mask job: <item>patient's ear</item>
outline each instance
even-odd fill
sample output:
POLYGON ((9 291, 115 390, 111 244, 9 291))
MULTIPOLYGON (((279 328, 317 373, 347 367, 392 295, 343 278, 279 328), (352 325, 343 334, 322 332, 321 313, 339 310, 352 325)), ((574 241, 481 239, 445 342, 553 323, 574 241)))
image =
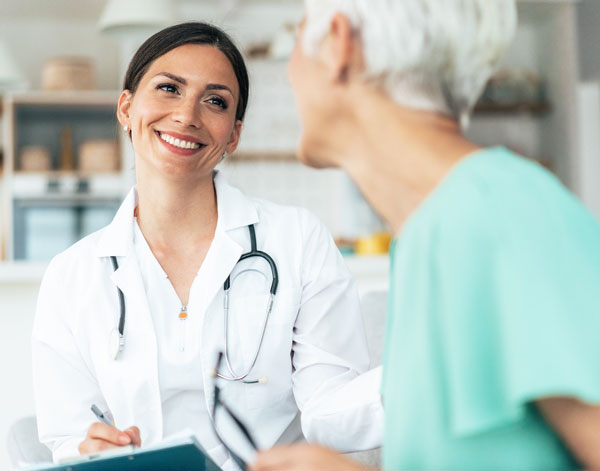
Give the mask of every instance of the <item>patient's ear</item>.
POLYGON ((358 43, 351 24, 347 17, 343 13, 338 13, 331 19, 329 30, 327 34, 322 42, 319 55, 329 72, 329 76, 331 80, 340 84, 346 83, 350 75, 358 69, 363 67, 358 43))

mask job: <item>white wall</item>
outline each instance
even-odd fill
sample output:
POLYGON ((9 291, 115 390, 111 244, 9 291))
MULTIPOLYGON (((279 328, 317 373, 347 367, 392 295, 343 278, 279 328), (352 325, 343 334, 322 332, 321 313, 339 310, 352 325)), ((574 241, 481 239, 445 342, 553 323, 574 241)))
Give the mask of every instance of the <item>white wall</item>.
POLYGON ((579 43, 580 75, 582 82, 578 88, 579 108, 579 136, 581 156, 580 160, 579 177, 581 188, 580 197, 599 219, 600 217, 600 59, 598 44, 600 44, 600 0, 583 0, 577 5, 578 21, 578 39, 579 43))
POLYGON ((0 391, 0 469, 9 471, 10 467, 6 446, 8 428, 14 421, 23 416, 33 414, 34 408, 31 369, 31 361, 30 338, 39 283, 34 281, 29 283, 0 283, 0 349, 2 384, 0 391))
POLYGON ((598 48, 600 41, 600 0, 582 0, 577 7, 578 13, 578 28, 579 42, 580 68, 581 78, 584 80, 600 80, 600 54, 598 48))
POLYGON ((29 83, 31 89, 40 89, 43 65, 46 60, 58 55, 81 55, 93 58, 95 65, 98 89, 116 89, 120 81, 118 77, 118 43, 113 39, 108 38, 97 31, 96 21, 84 20, 29 18, 12 18, 0 17, 0 38, 4 40, 29 83))
MULTIPOLYGON (((122 79, 119 67, 119 41, 98 31, 96 19, 45 17, 35 18, 33 12, 31 17, 12 18, 0 16, 0 38, 6 43, 29 83, 31 89, 40 89, 43 64, 47 59, 59 55, 82 55, 92 57, 95 63, 98 89, 119 89, 122 79)), ((284 22, 298 23, 302 16, 302 3, 279 2, 267 1, 242 2, 234 11, 229 12, 217 7, 218 2, 211 0, 181 0, 175 3, 178 9, 176 17, 183 21, 194 20, 209 21, 221 26, 242 45, 251 42, 268 40, 284 22)))
POLYGON ((580 191, 578 196, 600 221, 600 81, 591 81, 580 83, 578 87, 579 117, 579 141, 580 153, 578 178, 580 191))

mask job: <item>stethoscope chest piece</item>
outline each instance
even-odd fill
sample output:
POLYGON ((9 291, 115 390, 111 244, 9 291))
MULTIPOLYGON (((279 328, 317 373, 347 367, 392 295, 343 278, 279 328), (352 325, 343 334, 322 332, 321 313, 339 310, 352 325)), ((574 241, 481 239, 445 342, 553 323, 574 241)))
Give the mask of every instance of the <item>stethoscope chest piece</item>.
POLYGON ((124 336, 123 336, 116 327, 110 332, 109 345, 109 354, 111 359, 117 360, 120 352, 124 350, 125 340, 124 336))

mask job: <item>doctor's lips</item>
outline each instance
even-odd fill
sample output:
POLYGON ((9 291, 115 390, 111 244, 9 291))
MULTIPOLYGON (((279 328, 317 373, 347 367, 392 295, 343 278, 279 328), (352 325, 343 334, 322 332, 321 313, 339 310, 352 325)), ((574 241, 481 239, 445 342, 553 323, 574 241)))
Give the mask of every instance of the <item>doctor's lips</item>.
POLYGON ((170 148, 176 148, 177 150, 188 151, 195 151, 206 146, 201 143, 194 137, 177 133, 172 132, 154 131, 157 135, 164 143, 168 144, 170 148))

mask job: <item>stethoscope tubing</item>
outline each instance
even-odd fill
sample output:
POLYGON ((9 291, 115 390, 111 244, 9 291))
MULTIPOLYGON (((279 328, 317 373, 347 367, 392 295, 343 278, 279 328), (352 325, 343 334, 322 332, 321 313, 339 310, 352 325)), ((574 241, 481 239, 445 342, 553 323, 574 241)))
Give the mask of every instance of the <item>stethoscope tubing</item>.
MULTIPOLYGON (((120 313, 118 329, 120 335, 123 336, 124 334, 124 329, 126 313, 124 298, 124 294, 120 288, 118 288, 118 293, 120 309, 120 313)), ((115 256, 110 257, 113 267, 113 271, 115 271, 119 268, 117 260, 115 256)))
MULTIPOLYGON (((273 305, 274 295, 270 294, 266 315, 262 327, 259 342, 254 356, 250 366, 245 373, 238 375, 234 372, 229 360, 228 349, 228 341, 229 337, 228 332, 228 326, 229 324, 228 319, 229 309, 227 305, 224 310, 224 319, 225 339, 224 352, 225 362, 231 376, 225 376, 217 371, 216 375, 222 379, 232 381, 244 381, 255 365, 263 342, 267 324, 273 305)), ((249 383, 254 383, 258 381, 252 381, 249 383)), ((228 298, 228 293, 226 295, 228 298)))
POLYGON ((228 276, 224 283, 224 326, 225 334, 224 357, 227 368, 231 376, 227 376, 217 371, 216 374, 219 378, 230 381, 241 381, 249 383, 256 383, 260 381, 245 381, 256 363, 264 338, 268 321, 272 308, 278 285, 278 272, 276 264, 270 255, 265 252, 257 250, 256 238, 254 225, 250 224, 248 228, 250 234, 251 250, 246 253, 241 255, 237 263, 252 257, 258 257, 266 260, 271 269, 272 279, 270 290, 270 295, 265 317, 263 321, 260 338, 257 346, 255 354, 249 368, 242 374, 236 374, 232 368, 228 353, 229 327, 229 292, 231 284, 230 276, 228 276))

